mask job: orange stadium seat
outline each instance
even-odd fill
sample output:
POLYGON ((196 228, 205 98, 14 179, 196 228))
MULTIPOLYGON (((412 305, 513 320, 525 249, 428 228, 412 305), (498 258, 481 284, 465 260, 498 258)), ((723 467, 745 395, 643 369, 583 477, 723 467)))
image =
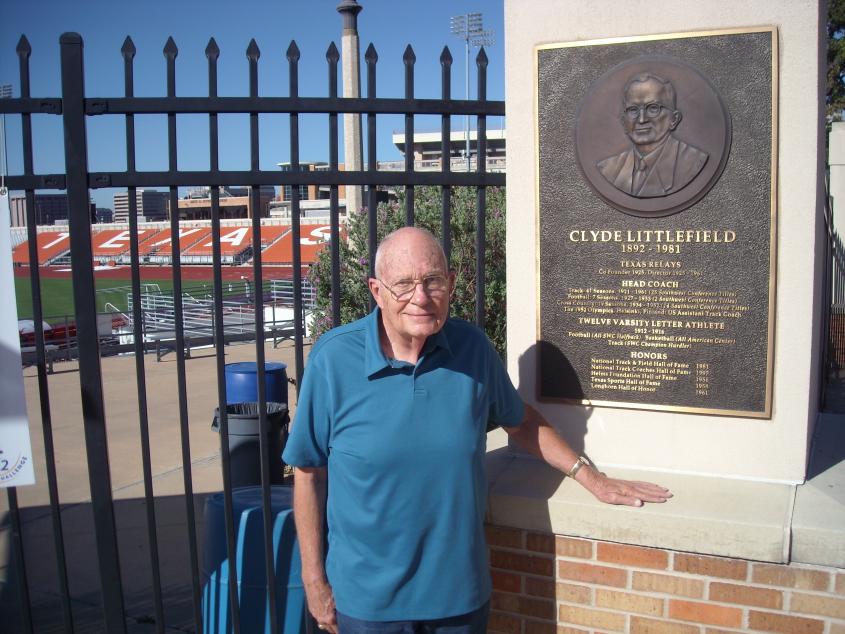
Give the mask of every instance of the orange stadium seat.
MULTIPOLYGON (((51 260, 69 251, 70 247, 69 233, 66 230, 61 232, 41 232, 37 236, 38 265, 43 265, 47 263, 51 260)), ((13 249, 13 264, 29 264, 29 248, 28 241, 24 241, 13 249)))
MULTIPOLYGON (((130 247, 130 232, 127 228, 126 230, 106 230, 92 233, 92 250, 94 258, 102 259, 106 258, 113 259, 117 258, 122 255, 129 253, 130 247)), ((139 245, 144 243, 159 232, 154 229, 138 229, 138 236, 139 245)))
MULTIPOLYGON (((301 261, 303 265, 311 264, 317 261, 318 253, 330 243, 330 226, 308 226, 301 226, 300 240, 301 248, 301 261)), ((282 238, 262 251, 262 263, 267 264, 278 264, 289 265, 293 262, 292 239, 292 234, 288 231, 282 238)), ((345 232, 341 227, 341 236, 345 238, 345 232)))
MULTIPOLYGON (((139 254, 142 256, 160 256, 169 258, 172 257, 172 235, 170 229, 164 229, 153 237, 145 241, 139 248, 139 254)), ((212 234, 208 227, 186 227, 180 229, 179 234, 180 250, 184 251, 212 234)))

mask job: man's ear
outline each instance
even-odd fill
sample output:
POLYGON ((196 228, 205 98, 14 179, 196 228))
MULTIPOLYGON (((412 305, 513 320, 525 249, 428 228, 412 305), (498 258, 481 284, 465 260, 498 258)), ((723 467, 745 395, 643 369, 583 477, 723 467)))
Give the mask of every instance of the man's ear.
POLYGON ((670 125, 670 129, 674 131, 681 121, 682 119, 682 113, 678 110, 673 111, 671 122, 670 125))
POLYGON ((381 284, 379 280, 375 278, 368 278, 368 287, 375 301, 379 307, 382 307, 381 284))

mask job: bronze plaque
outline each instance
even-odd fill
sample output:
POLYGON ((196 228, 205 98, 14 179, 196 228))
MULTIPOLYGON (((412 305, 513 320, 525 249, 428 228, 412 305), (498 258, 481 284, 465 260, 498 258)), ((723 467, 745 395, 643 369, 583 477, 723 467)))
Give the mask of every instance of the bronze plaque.
POLYGON ((775 213, 776 29, 763 28, 546 45, 536 48, 536 100, 538 164, 538 397, 542 400, 565 400, 601 405, 755 417, 770 417, 774 291, 775 213))

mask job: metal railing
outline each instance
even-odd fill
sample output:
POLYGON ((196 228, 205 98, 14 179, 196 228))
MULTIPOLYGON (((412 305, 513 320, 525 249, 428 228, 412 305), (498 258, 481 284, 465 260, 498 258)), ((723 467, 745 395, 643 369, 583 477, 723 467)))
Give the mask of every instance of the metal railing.
POLYGON ((827 389, 831 382, 843 379, 841 372, 845 367, 845 244, 834 226, 828 176, 826 182, 824 216, 827 238, 825 248, 826 263, 823 273, 823 304, 825 308, 822 327, 823 353, 820 357, 822 363, 819 400, 819 407, 824 410, 827 405, 827 389))
MULTIPOLYGON (((171 209, 178 209, 178 187, 210 186, 214 276, 211 309, 216 352, 226 543, 229 560, 235 559, 224 357, 225 308, 221 267, 219 186, 251 185, 252 208, 258 210, 260 185, 291 186, 293 261, 291 287, 285 291, 291 301, 297 387, 303 373, 304 309, 303 269, 300 251, 300 184, 330 187, 330 206, 333 322, 340 323, 339 186, 368 187, 369 259, 371 275, 377 240, 377 187, 406 187, 406 224, 414 225, 414 187, 433 184, 441 189, 443 250, 450 256, 451 187, 462 186, 477 188, 476 281, 476 322, 483 327, 486 186, 504 186, 505 174, 488 172, 485 160, 477 163, 475 171, 451 171, 450 161, 443 161, 438 171, 416 171, 412 155, 405 156, 404 171, 377 170, 377 114, 404 114, 406 138, 414 138, 414 115, 440 115, 443 156, 448 156, 452 115, 477 116, 478 154, 486 157, 486 117, 505 115, 504 102, 486 100, 487 57, 482 48, 477 58, 478 84, 477 100, 454 100, 451 96, 451 55, 446 47, 440 57, 442 96, 438 99, 414 98, 414 53, 409 45, 404 54, 405 78, 404 97, 378 97, 376 87, 378 54, 371 44, 365 53, 365 98, 338 97, 338 49, 332 43, 326 52, 327 97, 300 97, 298 75, 300 52, 293 41, 288 48, 289 83, 288 97, 258 96, 259 48, 253 40, 247 49, 248 96, 218 97, 218 46, 212 38, 205 49, 208 71, 208 97, 176 96, 176 45, 171 37, 164 48, 167 95, 159 97, 134 96, 134 43, 127 37, 121 50, 124 66, 123 97, 88 96, 85 91, 82 37, 71 32, 61 36, 61 96, 33 98, 30 90, 28 41, 22 36, 18 46, 21 97, 0 100, 0 113, 21 115, 23 173, 6 178, 10 189, 25 191, 29 261, 37 262, 34 192, 39 189, 67 190, 78 360, 87 465, 96 542, 96 555, 104 609, 102 631, 125 633, 126 615, 112 493, 93 267, 89 188, 128 188, 132 284, 131 318, 140 428, 150 583, 157 633, 166 631, 152 474, 145 371, 144 308, 139 257, 136 188, 167 186, 171 209), (126 170, 89 172, 86 120, 101 115, 122 116, 126 140, 126 170), (35 174, 33 167, 33 114, 61 116, 64 131, 65 173, 35 174), (209 125, 209 170, 181 172, 177 167, 177 114, 206 114, 209 125), (140 171, 136 165, 135 116, 146 114, 166 115, 169 168, 165 171, 140 171), (290 126, 290 171, 267 171, 259 169, 259 114, 287 114, 290 126), (229 112, 249 115, 250 170, 221 170, 219 166, 218 116, 229 112), (326 114, 329 133, 329 170, 300 171, 299 114, 326 114), (342 172, 338 168, 338 114, 366 114, 367 170, 342 172)), ((261 255, 261 218, 253 215, 253 320, 260 422, 265 569, 269 589, 275 586, 271 523, 265 371, 265 309, 267 305, 261 255)), ((36 328, 36 351, 43 437, 59 591, 65 632, 74 629, 57 483, 59 475, 55 458, 44 335, 36 328)), ((194 626, 202 632, 200 579, 186 386, 185 354, 175 354, 175 381, 179 396, 178 417, 194 626)), ((177 213, 171 219, 173 282, 172 303, 168 306, 175 350, 184 350, 191 331, 191 302, 184 300, 177 213)), ((33 631, 16 488, 8 491, 12 533, 12 549, 18 565, 24 629, 33 631)), ((38 267, 30 268, 34 322, 42 321, 41 285, 38 267)), ((235 633, 240 632, 235 565, 229 566, 229 600, 235 633)), ((274 591, 266 593, 271 632, 279 633, 274 591)))

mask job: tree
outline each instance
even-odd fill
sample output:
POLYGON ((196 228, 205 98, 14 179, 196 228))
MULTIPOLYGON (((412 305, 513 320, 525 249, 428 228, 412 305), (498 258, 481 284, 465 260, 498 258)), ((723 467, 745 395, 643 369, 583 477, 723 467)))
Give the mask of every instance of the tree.
POLYGON ((845 0, 830 0, 828 7, 828 20, 827 24, 828 34, 826 116, 828 131, 832 122, 842 120, 845 107, 845 0))
MULTIPOLYGON (((456 273, 456 287, 451 304, 451 315, 473 321, 475 313, 476 278, 476 188, 458 187, 451 190, 451 267, 456 273)), ((505 319, 505 188, 489 187, 486 194, 485 301, 485 329, 500 355, 504 356, 506 341, 505 319)), ((348 323, 369 313, 368 266, 368 224, 366 211, 349 214, 347 226, 348 240, 340 240, 340 285, 341 323, 348 323)), ((333 326, 331 312, 331 249, 322 250, 309 275, 316 292, 313 332, 315 339, 333 326)), ((415 225, 427 229, 441 239, 441 202, 440 187, 415 187, 415 225)), ((405 224, 405 193, 402 189, 395 201, 378 204, 378 240, 405 224)))

